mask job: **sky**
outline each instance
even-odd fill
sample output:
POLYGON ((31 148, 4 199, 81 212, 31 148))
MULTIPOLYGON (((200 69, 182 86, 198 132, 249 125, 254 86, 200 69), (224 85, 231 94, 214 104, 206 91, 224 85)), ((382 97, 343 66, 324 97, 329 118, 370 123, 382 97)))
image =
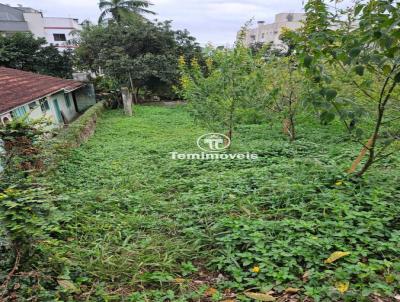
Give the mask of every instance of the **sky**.
MULTIPOLYGON (((252 18, 256 21, 261 20, 272 22, 275 14, 282 12, 302 12, 303 0, 151 0, 153 4, 150 9, 158 14, 149 18, 153 19, 156 18, 161 21, 166 20, 173 20, 173 27, 176 29, 188 29, 193 36, 196 37, 199 43, 204 44, 211 42, 214 46, 232 44, 235 40, 237 32, 244 23, 252 18)), ((80 22, 86 19, 96 22, 100 12, 98 8, 98 0, 0 0, 0 3, 7 4, 15 6, 19 4, 37 9, 43 11, 44 15, 50 17, 70 17, 79 18, 80 22)))

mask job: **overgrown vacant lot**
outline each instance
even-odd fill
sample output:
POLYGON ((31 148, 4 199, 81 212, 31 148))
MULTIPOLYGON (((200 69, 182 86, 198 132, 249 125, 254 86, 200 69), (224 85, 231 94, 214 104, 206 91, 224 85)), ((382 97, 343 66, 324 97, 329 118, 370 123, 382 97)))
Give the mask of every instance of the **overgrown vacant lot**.
POLYGON ((308 296, 317 301, 367 301, 373 297, 393 297, 399 288, 400 252, 400 184, 399 157, 380 162, 362 181, 350 181, 344 173, 359 150, 359 146, 352 143, 339 125, 315 126, 312 117, 304 117, 299 122, 299 140, 289 143, 278 127, 269 124, 241 126, 237 129, 230 152, 250 152, 259 154, 258 160, 172 160, 170 152, 197 152, 196 139, 210 130, 194 125, 184 108, 137 107, 136 117, 130 118, 117 111, 107 111, 99 122, 96 134, 88 143, 77 149, 62 163, 52 181, 62 198, 63 210, 69 221, 65 226, 65 243, 59 246, 59 258, 70 267, 65 272, 81 290, 82 296, 75 299, 146 301, 251 301, 243 292, 268 292, 279 297, 289 286, 300 297, 308 296), (331 263, 323 262, 335 251, 351 253, 331 263))

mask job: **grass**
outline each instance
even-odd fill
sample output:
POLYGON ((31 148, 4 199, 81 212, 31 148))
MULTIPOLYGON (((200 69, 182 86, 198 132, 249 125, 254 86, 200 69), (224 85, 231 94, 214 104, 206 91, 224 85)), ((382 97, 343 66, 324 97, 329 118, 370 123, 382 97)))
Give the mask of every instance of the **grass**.
POLYGON ((287 287, 300 289, 294 297, 310 297, 317 301, 368 301, 376 296, 393 297, 399 289, 400 248, 399 193, 399 157, 383 161, 361 181, 350 180, 344 173, 360 148, 349 140, 340 125, 320 126, 308 118, 303 118, 298 129, 299 139, 291 145, 281 133, 278 125, 241 125, 236 131, 231 152, 250 152, 259 154, 258 160, 222 160, 218 161, 172 160, 170 151, 197 153, 196 138, 210 131, 194 124, 184 107, 137 107, 135 118, 124 117, 120 111, 107 111, 98 122, 96 133, 86 144, 76 149, 62 162, 51 181, 59 197, 67 222, 64 226, 63 238, 52 261, 59 263, 64 277, 71 279, 80 290, 80 294, 73 294, 74 300, 107 301, 220 301, 227 300, 252 301, 242 293, 250 289, 255 292, 273 291, 273 295, 283 296, 287 287), (330 264, 323 263, 334 251, 345 251, 351 254, 330 264), (350 286, 340 294, 340 283, 350 286))

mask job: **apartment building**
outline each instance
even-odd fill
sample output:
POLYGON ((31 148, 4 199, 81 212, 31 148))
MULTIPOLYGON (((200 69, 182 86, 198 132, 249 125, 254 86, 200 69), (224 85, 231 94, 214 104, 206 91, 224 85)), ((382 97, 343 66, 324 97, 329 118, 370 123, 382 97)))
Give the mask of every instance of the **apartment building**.
POLYGON ((275 16, 275 20, 273 23, 267 24, 263 21, 258 21, 256 28, 249 29, 245 34, 245 44, 248 46, 255 43, 272 43, 274 48, 278 48, 283 47, 282 41, 279 38, 284 28, 295 30, 302 26, 302 21, 305 20, 305 13, 281 13, 276 15, 275 16))
POLYGON ((48 44, 51 44, 55 46, 61 51, 65 49, 72 49, 76 47, 69 42, 73 39, 73 32, 81 29, 81 25, 79 24, 78 19, 73 18, 51 17, 44 17, 42 12, 39 11, 32 8, 19 6, 17 7, 13 7, 0 3, 0 34, 6 35, 18 32, 31 32, 36 37, 45 38, 48 44))

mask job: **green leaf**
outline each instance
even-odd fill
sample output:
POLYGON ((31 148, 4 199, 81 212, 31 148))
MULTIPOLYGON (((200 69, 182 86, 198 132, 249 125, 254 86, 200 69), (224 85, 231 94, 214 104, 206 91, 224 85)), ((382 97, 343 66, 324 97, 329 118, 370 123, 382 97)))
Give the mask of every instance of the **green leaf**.
POLYGON ((378 39, 382 37, 382 32, 379 30, 375 31, 373 34, 374 38, 378 39))
POLYGON ((365 5, 359 4, 355 7, 354 14, 354 16, 356 16, 363 10, 364 6, 365 5))
POLYGON ((399 83, 400 81, 400 72, 396 74, 394 78, 394 81, 397 83, 399 83))
POLYGON ((361 138, 363 134, 363 130, 359 128, 357 128, 355 133, 358 138, 361 138))
POLYGON ((335 114, 331 112, 325 111, 320 115, 320 118, 321 122, 325 124, 329 124, 331 122, 335 119, 335 114))
POLYGON ((386 74, 386 76, 389 75, 392 69, 390 65, 384 65, 382 68, 382 70, 385 76, 386 74))
POLYGON ((361 48, 357 47, 353 48, 349 51, 349 56, 353 58, 358 56, 361 52, 361 48))
POLYGON ((337 95, 337 91, 334 89, 328 89, 325 91, 325 95, 328 101, 330 101, 334 99, 337 95))
POLYGON ((310 67, 313 60, 313 57, 309 55, 306 55, 304 58, 304 66, 308 68, 310 67))
POLYGON ((364 66, 360 65, 357 65, 354 69, 354 70, 356 73, 357 74, 360 76, 363 76, 364 74, 364 66))

